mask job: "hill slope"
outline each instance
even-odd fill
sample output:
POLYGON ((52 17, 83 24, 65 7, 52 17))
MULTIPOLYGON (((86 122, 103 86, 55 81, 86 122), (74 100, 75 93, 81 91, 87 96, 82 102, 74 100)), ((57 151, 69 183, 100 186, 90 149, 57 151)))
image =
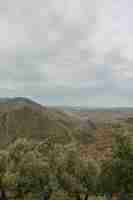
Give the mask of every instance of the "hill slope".
POLYGON ((78 121, 76 118, 70 116, 64 112, 59 110, 54 109, 45 107, 38 104, 28 99, 22 98, 14 98, 12 99, 4 99, 0 100, 0 145, 4 145, 14 140, 19 137, 23 137, 36 139, 37 140, 42 140, 49 137, 52 137, 55 142, 67 143, 72 139, 72 135, 71 133, 77 125, 78 121))
POLYGON ((132 133, 133 129, 133 121, 131 117, 131 112, 128 119, 128 114, 121 114, 123 121, 116 120, 116 116, 115 112, 112 112, 114 121, 110 116, 106 121, 106 117, 108 113, 100 112, 78 112, 63 111, 62 109, 58 108, 45 107, 29 99, 23 98, 15 98, 11 99, 9 98, 7 99, 0 99, 0 148, 2 148, 6 145, 17 139, 22 137, 35 140, 36 141, 43 141, 47 139, 49 141, 53 144, 57 144, 68 145, 68 149, 70 145, 76 145, 77 151, 86 157, 87 156, 92 156, 97 159, 104 159, 104 157, 110 156, 113 139, 113 130, 112 128, 114 123, 124 123, 123 127, 129 128, 132 133), (102 115, 102 120, 100 119, 102 115))

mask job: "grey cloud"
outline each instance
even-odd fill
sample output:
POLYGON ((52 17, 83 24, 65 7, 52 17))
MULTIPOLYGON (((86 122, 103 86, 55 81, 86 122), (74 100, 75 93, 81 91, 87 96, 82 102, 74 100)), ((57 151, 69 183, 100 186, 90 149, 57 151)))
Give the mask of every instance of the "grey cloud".
POLYGON ((125 103, 126 105, 130 104, 133 99, 132 90, 131 86, 133 82, 131 74, 133 74, 132 67, 133 62, 131 54, 129 58, 125 52, 130 52, 133 45, 131 23, 132 11, 128 5, 129 2, 110 0, 102 0, 99 4, 99 0, 90 1, 84 0, 58 0, 60 1, 52 0, 47 1, 45 0, 28 0, 19 1, 21 0, 4 1, 0 0, 0 90, 1 96, 27 96, 52 104, 80 104, 89 106, 94 105, 102 106, 115 104, 119 106, 125 103))

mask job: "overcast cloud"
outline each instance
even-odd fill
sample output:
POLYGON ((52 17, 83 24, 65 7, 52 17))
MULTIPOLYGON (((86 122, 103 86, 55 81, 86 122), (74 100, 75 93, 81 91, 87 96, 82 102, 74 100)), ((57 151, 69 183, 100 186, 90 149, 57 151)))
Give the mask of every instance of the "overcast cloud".
POLYGON ((106 106, 129 106, 133 105, 133 15, 133 1, 129 0, 52 0, 0 0, 0 97, 11 96, 23 96, 30 97, 44 104, 69 105, 106 106))

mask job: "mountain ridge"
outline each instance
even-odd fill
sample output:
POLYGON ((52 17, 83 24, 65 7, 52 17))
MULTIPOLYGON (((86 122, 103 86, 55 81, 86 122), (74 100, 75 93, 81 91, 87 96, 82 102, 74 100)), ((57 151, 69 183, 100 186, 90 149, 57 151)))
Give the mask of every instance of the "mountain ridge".
POLYGON ((29 99, 25 98, 18 97, 16 98, 7 98, 0 100, 0 136, 1 140, 0 141, 0 146, 2 145, 3 146, 7 144, 20 137, 32 138, 36 140, 43 140, 47 138, 52 138, 52 140, 58 143, 64 143, 64 144, 68 142, 72 139, 72 136, 71 131, 72 133, 79 122, 77 118, 75 117, 69 116, 68 113, 62 111, 54 108, 50 108, 39 104, 29 99))
POLYGON ((132 131, 133 125, 133 113, 129 114, 130 113, 121 113, 117 116, 117 112, 109 112, 99 111, 95 112, 85 111, 69 111, 62 108, 53 107, 49 107, 41 105, 29 99, 25 98, 18 97, 16 98, 1 99, 0 104, 0 148, 5 148, 6 145, 8 145, 17 139, 22 138, 31 139, 35 141, 42 141, 40 142, 48 141, 54 145, 58 144, 63 145, 76 145, 80 153, 86 156, 92 155, 95 159, 100 159, 105 156, 107 157, 110 156, 112 141, 113 143, 113 123, 118 123, 124 122, 124 126, 130 127, 132 131))

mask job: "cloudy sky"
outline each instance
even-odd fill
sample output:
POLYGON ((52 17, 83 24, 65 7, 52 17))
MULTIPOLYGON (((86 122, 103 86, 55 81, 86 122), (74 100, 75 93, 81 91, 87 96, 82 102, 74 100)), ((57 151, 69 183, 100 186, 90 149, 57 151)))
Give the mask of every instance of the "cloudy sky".
POLYGON ((44 104, 61 105, 74 105, 95 106, 99 107, 104 106, 129 106, 133 105, 133 18, 133 0, 22 0, 0 0, 0 97, 23 96, 30 97, 44 104))

